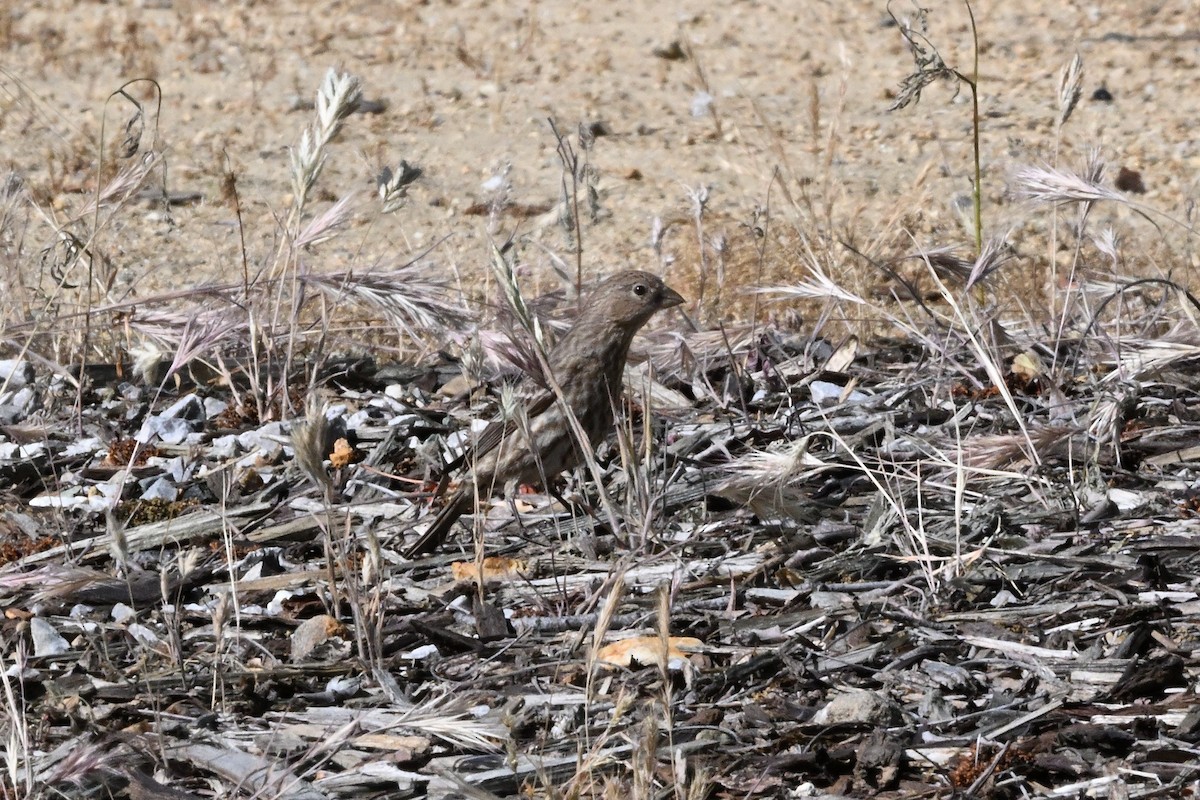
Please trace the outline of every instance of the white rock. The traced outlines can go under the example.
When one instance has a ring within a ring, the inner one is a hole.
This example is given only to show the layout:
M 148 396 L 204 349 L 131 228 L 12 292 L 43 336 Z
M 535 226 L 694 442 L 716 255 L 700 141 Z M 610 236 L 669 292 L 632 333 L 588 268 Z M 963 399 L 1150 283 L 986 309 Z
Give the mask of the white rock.
M 192 424 L 186 420 L 179 418 L 166 418 L 159 416 L 146 418 L 135 439 L 141 443 L 146 444 L 157 438 L 165 444 L 178 444 L 184 441 L 192 431 Z
M 178 497 L 178 488 L 171 482 L 163 477 L 159 477 L 152 482 L 143 492 L 141 496 L 141 500 L 161 500 L 169 502 L 174 502 Z
M 33 381 L 35 377 L 35 370 L 29 361 L 17 359 L 0 360 L 0 385 L 7 384 L 7 389 L 16 389 L 25 386 Z
M 88 454 L 98 455 L 106 451 L 107 447 L 96 437 L 88 437 L 76 440 L 63 451 L 64 456 L 72 456 Z
M 138 642 L 144 645 L 155 645 L 159 643 L 159 637 L 149 628 L 144 625 L 135 622 L 128 627 L 128 631 Z
M 191 393 L 181 398 L 158 415 L 163 418 L 177 418 L 194 420 L 203 418 L 204 409 L 200 399 L 196 394 Z
M 217 437 L 210 442 L 208 454 L 210 458 L 219 461 L 227 460 L 237 455 L 241 450 L 238 436 L 233 434 Z
M 88 615 L 94 612 L 94 608 L 86 604 L 78 603 L 73 606 L 68 613 L 71 619 L 82 620 Z M 90 632 L 91 629 L 88 626 L 94 627 L 94 623 L 84 622 L 84 629 Z
M 358 430 L 366 426 L 371 424 L 373 413 L 368 409 L 361 409 L 348 417 L 346 420 L 346 427 L 351 430 Z
M 34 647 L 34 656 L 48 656 L 64 654 L 70 650 L 70 645 L 49 622 L 39 617 L 35 617 L 30 620 L 30 626 Z
M 424 660 L 437 655 L 439 651 L 435 645 L 424 645 L 410 651 L 402 653 L 400 657 L 404 659 L 417 660 Z
M 810 393 L 813 401 L 819 405 L 827 405 L 841 402 L 841 397 L 844 391 L 844 387 L 825 381 L 813 381 L 809 386 Z M 846 403 L 860 403 L 869 399 L 869 395 L 853 389 L 845 398 Z
M 205 418 L 212 419 L 224 413 L 229 407 L 228 403 L 217 398 L 208 397 L 203 400 Z

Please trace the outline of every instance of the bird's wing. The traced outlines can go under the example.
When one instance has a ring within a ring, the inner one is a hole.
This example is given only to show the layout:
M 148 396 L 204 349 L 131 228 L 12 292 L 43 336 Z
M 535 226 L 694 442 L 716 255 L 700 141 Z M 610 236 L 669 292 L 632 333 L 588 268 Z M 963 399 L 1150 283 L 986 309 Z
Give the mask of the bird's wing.
M 465 464 L 473 464 L 500 445 L 507 438 L 516 432 L 517 420 L 510 417 L 506 419 L 500 418 L 495 419 L 488 424 L 471 445 L 467 446 L 460 455 L 447 464 L 443 472 L 443 481 L 451 474 L 457 471 Z M 525 405 L 525 414 L 529 419 L 533 419 L 547 410 L 554 403 L 554 395 L 551 391 L 542 390 Z M 444 488 L 439 485 L 439 495 Z

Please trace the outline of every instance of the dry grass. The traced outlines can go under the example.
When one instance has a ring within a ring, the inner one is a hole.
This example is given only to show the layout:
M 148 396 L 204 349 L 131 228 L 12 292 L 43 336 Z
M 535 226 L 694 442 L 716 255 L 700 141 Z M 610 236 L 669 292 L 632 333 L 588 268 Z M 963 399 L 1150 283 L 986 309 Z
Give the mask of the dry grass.
M 486 221 L 448 217 L 466 198 L 434 198 L 458 163 L 410 164 L 402 144 L 370 151 L 360 143 L 382 123 L 360 111 L 373 89 L 345 71 L 328 70 L 308 110 L 251 152 L 228 152 L 161 119 L 183 105 L 148 80 L 170 69 L 158 53 L 165 26 L 107 6 L 94 26 L 61 27 L 36 10 L 25 19 L 0 14 L 0 40 L 34 55 L 29 70 L 81 70 L 75 49 L 110 49 L 124 74 L 146 77 L 112 94 L 93 119 L 67 121 L 18 74 L 0 72 L 9 121 L 23 113 L 28 129 L 56 129 L 35 167 L 9 173 L 0 192 L 0 356 L 30 360 L 61 375 L 41 397 L 40 419 L 75 421 L 115 389 L 88 383 L 86 365 L 113 364 L 118 379 L 148 386 L 147 402 L 156 409 L 193 368 L 261 422 L 308 416 L 291 430 L 296 463 L 319 488 L 325 613 L 353 622 L 351 654 L 380 685 L 391 687 L 383 654 L 388 559 L 376 533 L 335 509 L 320 383 L 322 365 L 336 356 L 367 351 L 417 363 L 446 348 L 475 365 L 474 344 L 540 361 L 539 348 L 520 350 L 514 318 L 537 339 L 539 317 L 524 303 L 541 290 L 574 289 L 615 258 L 654 259 L 667 281 L 689 298 L 685 331 L 653 353 L 688 379 L 679 385 L 744 424 L 754 423 L 737 392 L 707 383 L 710 364 L 727 362 L 764 385 L 792 380 L 768 345 L 792 336 L 817 350 L 821 341 L 902 339 L 925 360 L 912 388 L 959 417 L 973 398 L 994 393 L 1009 424 L 1004 435 L 977 436 L 956 426 L 913 460 L 866 457 L 859 440 L 832 433 L 735 460 L 724 493 L 768 516 L 797 515 L 807 496 L 795 488 L 836 468 L 856 472 L 874 488 L 870 536 L 918 574 L 930 603 L 949 594 L 980 557 L 960 542 L 970 507 L 996 485 L 1021 486 L 1034 498 L 1051 484 L 1037 471 L 1047 461 L 1072 463 L 1062 481 L 1073 504 L 1086 506 L 1099 474 L 1079 453 L 1107 451 L 1119 462 L 1122 431 L 1138 379 L 1197 360 L 1194 184 L 1173 204 L 1118 188 L 1080 122 L 1086 58 L 1055 53 L 1066 65 L 1036 142 L 1013 160 L 999 149 L 1002 124 L 987 115 L 1001 88 L 987 88 L 988 69 L 958 73 L 933 46 L 962 47 L 907 28 L 921 67 L 895 102 L 914 100 L 934 77 L 966 81 L 980 107 L 970 125 L 944 123 L 928 95 L 910 116 L 889 118 L 904 136 L 942 138 L 945 158 L 895 167 L 883 202 L 843 172 L 853 154 L 847 96 L 862 89 L 848 59 L 833 60 L 809 80 L 804 113 L 756 98 L 720 96 L 705 46 L 679 32 L 701 119 L 673 138 L 712 147 L 757 194 L 734 198 L 699 174 L 679 175 L 670 198 L 631 223 L 622 202 L 641 179 L 613 180 L 630 152 L 581 122 L 582 134 L 546 130 L 539 137 L 558 162 L 557 182 L 517 182 L 530 172 L 519 160 L 492 168 Z M 703 796 L 709 780 L 674 749 L 677 680 L 662 663 L 651 712 L 629 727 L 632 698 L 608 695 L 596 656 L 626 595 L 625 572 L 635 565 L 670 568 L 674 544 L 655 539 L 656 510 L 672 474 L 656 472 L 650 412 L 641 429 L 623 429 L 618 441 L 626 482 L 622 506 L 603 489 L 603 468 L 590 457 L 602 515 L 631 552 L 581 606 L 598 607 L 584 664 L 585 720 L 576 769 L 567 781 L 544 775 L 535 792 L 545 796 Z M 32 798 L 97 766 L 89 749 L 38 778 L 18 683 L 7 671 L 29 658 L 21 643 L 0 650 L 5 796 Z M 219 708 L 225 677 L 245 654 L 237 582 L 213 612 L 210 702 Z M 214 21 L 247 38 L 265 23 L 247 13 L 182 4 L 193 66 L 220 63 L 223 47 L 206 32 Z M 1097 393 L 1084 418 L 1028 424 L 1013 375 L 1066 392 Z M 406 724 L 466 748 L 491 749 L 500 734 L 462 721 L 462 707 L 415 706 Z M 431 59 L 457 63 L 494 83 L 527 67 L 518 55 L 483 56 L 484 44 L 464 34 L 460 42 L 434 42 Z M 186 179 L 222 201 L 196 212 L 173 201 L 175 153 L 192 146 L 206 150 L 207 167 L 183 169 Z M 248 118 L 281 68 L 278 53 L 252 61 L 252 99 L 230 104 L 224 125 Z M 949 552 L 931 538 L 925 511 L 933 496 L 951 496 L 954 537 Z M 453 90 L 425 87 L 396 112 L 417 124 L 441 129 L 432 100 Z M 126 577 L 137 567 L 120 522 L 104 515 L 113 572 Z M 679 576 L 657 589 L 654 630 L 668 649 Z M 217 207 L 225 237 L 192 234 L 182 251 L 172 239 Z M 168 659 L 184 667 L 165 566 L 160 611 L 176 628 Z M 547 35 L 533 18 L 521 20 L 520 48 L 534 49 Z M 622 736 L 637 745 L 626 763 L 613 767 L 610 747 Z M 227 563 L 239 560 L 232 522 L 220 538 Z M 958 225 L 959 196 L 977 189 L 967 224 Z M 501 119 L 502 94 L 481 92 L 477 100 Z M 943 173 L 972 176 L 948 199 Z M 422 217 L 410 218 L 409 191 L 424 192 Z M 512 307 L 489 329 L 482 308 Z M 529 223 L 516 212 L 545 205 L 552 211 Z M 268 178 L 244 165 L 258 159 L 275 163 Z M 182 581 L 194 569 L 190 557 L 171 567 Z M 54 521 L 64 533 L 78 521 L 64 513 Z M 620 234 L 605 234 L 615 215 L 624 222 Z M 171 261 L 147 258 L 159 242 Z M 593 705 L 612 704 L 592 725 Z M 375 196 L 361 191 L 369 172 Z M 472 164 L 489 155 L 463 152 Z

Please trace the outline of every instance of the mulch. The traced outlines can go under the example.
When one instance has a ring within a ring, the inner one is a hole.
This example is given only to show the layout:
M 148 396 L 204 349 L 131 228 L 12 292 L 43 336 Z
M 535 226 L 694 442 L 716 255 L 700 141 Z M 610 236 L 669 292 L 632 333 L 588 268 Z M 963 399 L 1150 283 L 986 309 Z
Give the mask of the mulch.
M 238 405 L 245 392 L 183 382 L 162 393 L 119 377 L 90 376 L 76 414 L 74 389 L 46 369 L 26 367 L 4 396 L 0 588 L 6 748 L 17 769 L 0 780 L 5 795 L 170 798 L 225 796 L 307 798 L 548 796 L 665 797 L 1190 797 L 1200 779 L 1197 639 L 1200 634 L 1200 495 L 1196 490 L 1200 396 L 1194 345 L 1182 342 L 1166 356 L 1136 342 L 1002 351 L 990 373 L 967 339 L 825 343 L 759 327 L 700 344 L 680 338 L 644 342 L 652 358 L 627 379 L 626 428 L 599 450 L 603 492 L 585 470 L 557 483 L 554 493 L 497 497 L 438 554 L 410 562 L 399 555 L 428 518 L 439 471 L 469 420 L 494 414 L 497 393 L 481 388 L 451 398 L 438 392 L 461 372 L 449 361 L 412 367 L 359 360 L 327 368 L 309 424 L 326 458 L 321 476 L 301 467 L 293 446 L 304 403 L 279 422 Z

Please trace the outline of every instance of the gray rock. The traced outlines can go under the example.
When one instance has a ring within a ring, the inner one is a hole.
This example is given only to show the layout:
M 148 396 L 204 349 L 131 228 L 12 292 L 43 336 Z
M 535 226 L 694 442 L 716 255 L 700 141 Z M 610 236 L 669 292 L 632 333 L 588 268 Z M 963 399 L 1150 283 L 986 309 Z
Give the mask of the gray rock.
M 891 725 L 899 714 L 895 706 L 889 699 L 874 692 L 863 690 L 851 690 L 836 694 L 825 707 L 817 711 L 811 720 L 812 724 L 823 725 L 831 725 L 849 723 L 879 725 Z

